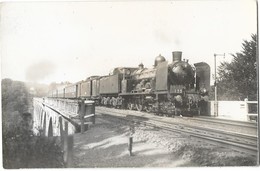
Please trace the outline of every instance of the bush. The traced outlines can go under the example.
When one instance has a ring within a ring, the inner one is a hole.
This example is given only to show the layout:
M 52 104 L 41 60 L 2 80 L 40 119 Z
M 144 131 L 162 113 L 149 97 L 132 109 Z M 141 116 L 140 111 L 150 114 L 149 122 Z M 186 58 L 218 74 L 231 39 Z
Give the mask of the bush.
M 27 124 L 22 124 L 15 126 L 11 129 L 6 130 L 3 135 L 3 164 L 4 168 L 8 169 L 25 168 L 53 168 L 64 167 L 63 154 L 58 142 L 56 138 L 51 139 L 43 136 L 34 136 L 31 131 L 22 126 Z
M 2 126 L 3 160 L 3 164 L 4 168 L 8 169 L 27 168 L 55 168 L 64 167 L 63 154 L 58 141 L 55 137 L 51 139 L 43 136 L 34 136 L 30 128 L 30 124 L 32 117 L 28 117 L 28 113 L 23 113 L 28 110 L 28 106 L 29 94 L 24 84 L 24 83 L 8 79 L 4 79 L 2 82 Z

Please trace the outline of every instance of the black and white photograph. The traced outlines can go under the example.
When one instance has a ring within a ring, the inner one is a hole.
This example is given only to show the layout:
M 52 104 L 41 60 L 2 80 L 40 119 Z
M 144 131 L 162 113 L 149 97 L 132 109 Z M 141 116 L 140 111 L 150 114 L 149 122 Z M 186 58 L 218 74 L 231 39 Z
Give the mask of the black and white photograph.
M 249 168 L 259 166 L 259 124 L 258 80 L 259 76 L 258 19 L 258 0 L 139 0 L 98 0 L 56 1 L 4 1 L 0 3 L 0 45 L 1 67 L 1 155 L 0 160 L 2 169 L 82 168 L 86 169 L 117 168 L 154 168 L 219 168 L 247 166 Z

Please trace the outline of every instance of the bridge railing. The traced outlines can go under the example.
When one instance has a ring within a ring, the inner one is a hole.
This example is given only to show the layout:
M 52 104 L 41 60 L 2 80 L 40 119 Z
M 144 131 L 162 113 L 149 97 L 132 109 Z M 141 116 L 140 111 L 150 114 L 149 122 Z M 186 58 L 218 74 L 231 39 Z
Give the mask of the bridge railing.
M 95 105 L 94 101 L 86 100 L 83 99 L 81 100 L 60 99 L 48 98 L 43 98 L 42 100 L 43 104 L 45 104 L 49 106 L 51 106 L 51 108 L 55 109 L 62 113 L 62 114 L 68 118 L 81 120 L 81 122 L 84 122 L 81 125 L 86 123 L 88 121 L 93 122 L 91 123 L 95 124 Z
M 72 117 L 75 116 L 79 115 L 80 113 L 80 109 L 79 111 L 80 107 L 78 101 L 66 99 L 58 99 L 44 98 L 44 103 L 45 103 L 53 107 L 54 108 L 59 109 L 61 111 L 66 111 L 66 113 L 69 113 Z

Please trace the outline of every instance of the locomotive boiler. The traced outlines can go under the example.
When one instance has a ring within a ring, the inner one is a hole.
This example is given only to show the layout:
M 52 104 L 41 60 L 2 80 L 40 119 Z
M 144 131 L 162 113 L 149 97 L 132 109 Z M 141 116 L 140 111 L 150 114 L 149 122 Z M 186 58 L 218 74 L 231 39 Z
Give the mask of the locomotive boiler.
M 113 107 L 126 108 L 133 110 L 161 113 L 168 115 L 189 114 L 197 114 L 205 110 L 205 103 L 208 99 L 208 94 L 210 87 L 210 69 L 209 65 L 203 62 L 197 63 L 193 65 L 187 60 L 182 60 L 182 52 L 176 51 L 172 53 L 172 60 L 168 61 L 161 55 L 157 56 L 154 61 L 154 66 L 151 68 L 145 68 L 142 63 L 137 67 L 122 67 L 114 68 L 107 76 L 94 76 L 90 77 L 84 81 L 79 82 L 69 86 L 65 87 L 63 98 L 82 98 L 95 100 L 97 104 Z M 54 94 L 58 94 L 61 99 L 61 93 L 51 93 Z

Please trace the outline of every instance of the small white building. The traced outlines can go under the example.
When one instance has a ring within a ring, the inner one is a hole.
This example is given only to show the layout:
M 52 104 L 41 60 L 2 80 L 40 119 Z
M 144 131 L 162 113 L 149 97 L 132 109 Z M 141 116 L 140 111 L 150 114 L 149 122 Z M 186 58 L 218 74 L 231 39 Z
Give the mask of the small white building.
M 216 117 L 221 118 L 230 119 L 244 121 L 248 121 L 253 118 L 256 118 L 258 114 L 257 108 L 258 102 L 256 101 L 250 101 L 244 100 L 246 101 L 218 101 L 218 116 Z M 211 116 L 214 116 L 214 101 L 210 101 Z

